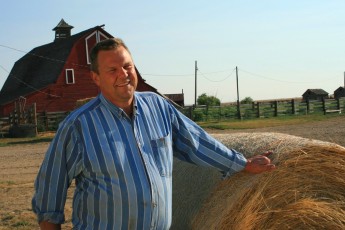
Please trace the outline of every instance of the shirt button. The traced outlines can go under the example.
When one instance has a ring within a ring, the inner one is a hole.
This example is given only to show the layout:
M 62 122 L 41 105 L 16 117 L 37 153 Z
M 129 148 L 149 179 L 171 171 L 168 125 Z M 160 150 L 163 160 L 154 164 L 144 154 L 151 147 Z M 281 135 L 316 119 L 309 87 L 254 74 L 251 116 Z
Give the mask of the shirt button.
M 157 207 L 157 204 L 156 203 L 152 203 L 153 208 L 154 207 Z

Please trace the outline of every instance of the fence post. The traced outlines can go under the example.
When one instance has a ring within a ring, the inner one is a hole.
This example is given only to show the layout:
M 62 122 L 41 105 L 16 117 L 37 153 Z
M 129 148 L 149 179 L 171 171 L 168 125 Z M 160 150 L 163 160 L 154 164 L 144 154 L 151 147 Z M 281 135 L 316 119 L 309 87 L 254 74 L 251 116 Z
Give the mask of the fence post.
M 340 110 L 341 108 L 340 103 L 340 99 L 338 98 L 336 99 L 337 103 L 337 109 Z
M 276 116 L 277 118 L 278 114 L 278 101 L 274 101 L 274 116 Z
M 44 111 L 43 114 L 44 115 L 43 119 L 45 127 L 45 129 L 47 132 L 49 128 L 48 119 L 47 111 Z
M 311 113 L 310 112 L 310 103 L 309 99 L 306 100 L 307 108 L 307 114 Z
M 193 112 L 193 107 L 189 107 L 189 117 L 192 121 L 193 119 L 193 113 L 192 110 Z
M 33 103 L 33 119 L 35 127 L 35 132 L 37 136 L 38 134 L 38 129 L 37 114 L 36 103 Z
M 257 102 L 257 117 L 260 118 L 260 102 Z
M 219 112 L 218 121 L 222 120 L 221 119 L 222 114 L 221 109 L 221 105 L 219 105 Z
M 325 115 L 326 113 L 326 105 L 325 100 L 326 99 L 322 98 L 322 106 L 324 113 Z
M 13 119 L 13 124 L 17 124 L 18 123 L 16 118 L 17 116 L 16 117 L 17 111 L 17 104 L 15 100 L 14 104 Z
M 254 113 L 255 115 L 255 102 L 254 101 L 250 104 L 252 104 L 251 115 L 251 117 Z
M 237 101 L 237 115 L 239 120 L 243 119 L 242 118 L 241 114 L 240 103 L 238 99 Z
M 10 112 L 9 115 L 9 125 L 12 126 L 13 122 L 13 112 Z
M 296 109 L 295 100 L 293 99 L 291 100 L 292 110 L 292 114 L 295 115 L 296 113 Z

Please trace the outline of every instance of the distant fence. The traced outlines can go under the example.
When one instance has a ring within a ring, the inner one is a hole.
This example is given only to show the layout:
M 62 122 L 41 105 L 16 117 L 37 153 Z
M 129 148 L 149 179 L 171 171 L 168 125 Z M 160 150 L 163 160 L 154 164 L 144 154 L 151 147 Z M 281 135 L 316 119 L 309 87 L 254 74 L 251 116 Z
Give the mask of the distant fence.
M 41 131 L 53 131 L 57 130 L 59 124 L 69 113 L 70 112 L 61 111 L 59 112 L 45 112 L 37 113 L 37 122 L 38 130 Z
M 29 124 L 35 126 L 38 132 L 51 131 L 56 131 L 60 122 L 70 113 L 65 111 L 57 112 L 45 112 L 35 113 L 35 116 L 31 115 L 34 113 L 30 110 L 20 114 L 16 113 L 11 113 L 9 117 L 4 117 L 0 118 L 0 137 L 3 137 L 9 134 L 10 127 L 17 125 Z
M 236 103 L 235 104 L 224 106 L 208 106 L 186 107 L 180 110 L 188 117 L 195 121 L 216 121 L 234 119 L 244 119 L 263 118 L 283 116 L 294 115 L 320 114 L 335 113 L 341 113 L 345 108 L 345 98 L 341 98 L 339 99 L 327 99 L 320 101 L 313 100 L 307 101 L 294 100 L 286 101 L 254 102 L 250 104 L 240 104 L 239 109 Z
M 206 121 L 213 121 L 246 119 L 263 118 L 294 115 L 321 114 L 338 113 L 345 111 L 345 98 L 341 98 L 339 99 L 327 99 L 320 101 L 295 101 L 297 100 L 283 101 L 255 102 L 248 104 L 240 104 L 240 108 L 235 104 L 224 106 L 207 106 L 187 107 L 180 109 L 180 111 L 193 120 L 197 122 Z M 35 109 L 29 109 L 23 113 L 13 113 L 8 117 L 4 117 L 0 118 L 0 138 L 8 134 L 9 127 L 15 124 L 28 123 L 33 123 L 37 128 L 38 132 L 51 131 L 56 131 L 60 122 L 70 113 L 64 111 L 56 112 L 44 112 L 36 113 Z

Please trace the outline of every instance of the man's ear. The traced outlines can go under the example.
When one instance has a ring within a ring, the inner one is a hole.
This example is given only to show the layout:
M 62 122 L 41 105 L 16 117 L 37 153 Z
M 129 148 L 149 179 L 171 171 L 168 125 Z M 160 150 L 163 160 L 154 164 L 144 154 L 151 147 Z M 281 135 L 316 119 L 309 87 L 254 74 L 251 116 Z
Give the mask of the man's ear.
M 94 82 L 97 86 L 100 86 L 100 78 L 98 74 L 92 71 L 91 72 L 91 77 Z

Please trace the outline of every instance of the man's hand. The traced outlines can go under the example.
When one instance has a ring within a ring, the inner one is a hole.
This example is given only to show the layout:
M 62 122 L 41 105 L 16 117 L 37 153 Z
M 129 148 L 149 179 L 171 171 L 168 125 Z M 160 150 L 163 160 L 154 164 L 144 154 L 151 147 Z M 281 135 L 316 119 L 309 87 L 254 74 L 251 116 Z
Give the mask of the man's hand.
M 244 171 L 251 173 L 257 174 L 260 173 L 273 170 L 275 169 L 275 165 L 271 163 L 271 160 L 267 157 L 273 153 L 271 151 L 267 151 L 261 155 L 257 155 L 247 159 L 247 163 L 245 168 Z
M 40 229 L 43 230 L 61 230 L 61 225 L 59 224 L 54 224 L 47 221 L 43 221 L 39 223 Z

